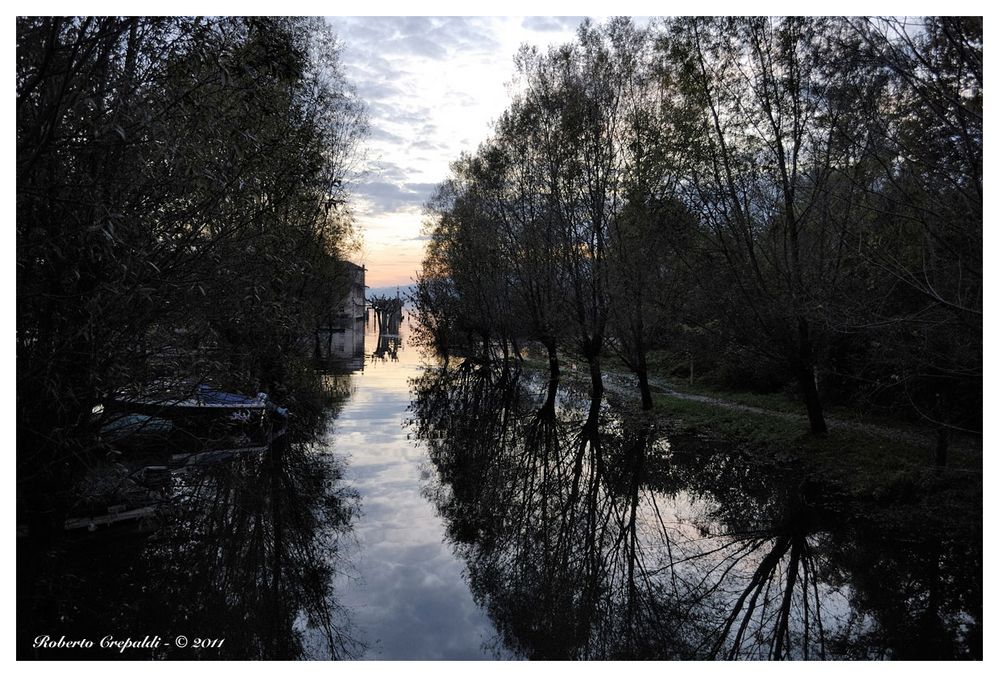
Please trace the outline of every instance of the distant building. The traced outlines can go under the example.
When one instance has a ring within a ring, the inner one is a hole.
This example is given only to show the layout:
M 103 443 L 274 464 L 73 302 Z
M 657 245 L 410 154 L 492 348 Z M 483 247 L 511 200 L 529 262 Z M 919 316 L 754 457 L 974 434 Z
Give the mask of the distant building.
M 316 357 L 321 360 L 333 362 L 337 366 L 351 370 L 363 368 L 364 350 L 364 336 L 366 312 L 365 279 L 366 268 L 350 262 L 343 262 L 349 279 L 347 292 L 342 298 L 332 300 L 329 314 L 323 320 L 316 331 Z

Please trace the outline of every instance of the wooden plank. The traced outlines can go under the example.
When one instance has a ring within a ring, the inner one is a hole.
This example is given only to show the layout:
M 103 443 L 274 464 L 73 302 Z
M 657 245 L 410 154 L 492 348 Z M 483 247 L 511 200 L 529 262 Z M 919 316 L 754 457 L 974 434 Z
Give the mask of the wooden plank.
M 91 530 L 99 526 L 107 526 L 121 521 L 136 520 L 155 515 L 157 511 L 157 506 L 148 506 L 125 511 L 116 512 L 112 514 L 100 515 L 87 517 L 67 519 L 64 524 L 64 529 L 69 530 L 83 528 Z
M 242 455 L 257 454 L 262 454 L 268 450 L 269 446 L 261 446 L 257 447 L 251 447 L 217 450 L 193 454 L 188 457 L 184 465 L 188 467 L 192 466 L 223 462 Z

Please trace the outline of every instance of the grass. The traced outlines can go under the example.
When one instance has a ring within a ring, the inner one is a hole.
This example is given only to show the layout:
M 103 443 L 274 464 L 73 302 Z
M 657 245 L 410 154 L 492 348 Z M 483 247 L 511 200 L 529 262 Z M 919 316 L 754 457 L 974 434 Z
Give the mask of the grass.
M 716 404 L 686 400 L 667 394 L 654 394 L 655 411 L 674 431 L 682 435 L 695 435 L 743 446 L 762 459 L 799 465 L 803 474 L 818 479 L 852 504 L 862 506 L 880 519 L 911 523 L 915 517 L 940 533 L 953 533 L 956 520 L 964 530 L 981 524 L 982 500 L 982 468 L 980 451 L 953 448 L 947 468 L 937 468 L 933 462 L 933 450 L 909 440 L 861 430 L 837 429 L 826 435 L 816 436 L 808 433 L 806 421 L 729 409 Z
M 803 412 L 803 405 L 799 401 L 791 399 L 781 393 L 761 393 L 730 390 L 701 382 L 690 384 L 684 379 L 676 379 L 660 374 L 650 374 L 650 378 L 657 378 L 668 384 L 677 391 L 682 392 L 713 397 L 744 405 L 751 406 L 771 411 L 799 414 Z
M 800 423 L 769 415 L 726 408 L 715 404 L 689 400 L 663 393 L 653 393 L 653 399 L 656 410 L 667 416 L 673 426 L 685 433 L 699 434 L 752 444 L 789 443 L 799 439 L 806 431 Z
M 699 376 L 691 384 L 685 375 L 679 375 L 672 369 L 678 365 L 674 357 L 661 351 L 651 351 L 648 356 L 649 374 L 651 382 L 663 384 L 680 393 L 703 396 L 767 411 L 793 415 L 804 419 L 806 414 L 804 404 L 800 399 L 781 392 L 766 393 L 742 390 L 735 390 L 716 384 L 709 377 Z M 910 436 L 929 436 L 934 433 L 917 423 L 851 406 L 823 404 L 823 412 L 827 419 L 847 423 L 866 424 L 900 431 Z M 615 372 L 631 375 L 630 369 L 616 356 L 605 360 L 605 366 Z
M 789 397 L 782 393 L 761 393 L 745 391 L 737 391 L 703 382 L 696 382 L 691 385 L 686 380 L 669 378 L 661 375 L 655 376 L 679 392 L 706 396 L 734 403 L 770 411 L 801 416 L 805 416 L 805 408 L 800 399 Z M 868 423 L 913 432 L 924 432 L 923 428 L 910 422 L 887 416 L 874 414 L 852 407 L 823 405 L 823 412 L 826 417 L 846 422 Z

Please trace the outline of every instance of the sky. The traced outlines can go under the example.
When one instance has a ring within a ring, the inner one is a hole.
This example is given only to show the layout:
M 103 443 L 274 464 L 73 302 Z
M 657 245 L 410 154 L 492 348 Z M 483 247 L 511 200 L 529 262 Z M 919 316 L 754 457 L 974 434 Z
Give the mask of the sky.
M 490 134 L 492 121 L 497 120 L 509 102 L 507 86 L 514 76 L 514 56 L 522 43 L 544 46 L 569 42 L 583 17 L 326 17 L 340 39 L 345 72 L 368 107 L 370 134 L 366 143 L 366 170 L 353 183 L 355 212 L 365 241 L 357 262 L 367 265 L 366 283 L 371 289 L 410 285 L 419 270 L 425 240 L 421 237 L 422 208 L 437 184 L 446 178 L 450 164 L 463 151 L 473 151 Z

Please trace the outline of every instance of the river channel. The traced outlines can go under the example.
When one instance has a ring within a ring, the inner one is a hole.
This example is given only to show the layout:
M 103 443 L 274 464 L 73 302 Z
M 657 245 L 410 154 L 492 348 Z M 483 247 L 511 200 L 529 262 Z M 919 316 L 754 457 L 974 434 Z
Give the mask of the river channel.
M 516 361 L 454 359 L 442 364 L 406 342 L 407 322 L 396 337 L 379 336 L 369 326 L 363 358 L 352 373 L 325 376 L 332 404 L 317 433 L 276 435 L 268 448 L 225 458 L 205 453 L 169 467 L 155 518 L 124 533 L 98 527 L 51 539 L 18 540 L 18 607 L 33 610 L 18 627 L 20 658 L 363 659 L 867 659 L 980 658 L 982 654 L 982 515 L 920 502 L 920 486 L 972 491 L 977 478 L 925 469 L 896 478 L 889 494 L 861 500 L 792 454 L 762 453 L 701 434 L 677 435 L 663 418 L 643 415 L 614 396 L 594 408 L 568 363 L 560 383 Z M 37 637 L 98 642 L 105 637 L 149 639 L 147 645 L 122 651 L 112 648 L 38 645 Z M 143 475 L 121 461 L 96 479 L 128 488 Z
M 379 339 L 371 325 L 365 343 L 370 351 L 363 370 L 350 376 L 350 396 L 334 423 L 330 438 L 334 452 L 346 459 L 345 481 L 358 492 L 362 509 L 354 527 L 356 542 L 348 559 L 350 565 L 338 584 L 344 606 L 352 610 L 356 636 L 364 645 L 358 657 L 387 659 L 432 660 L 493 658 L 486 645 L 495 634 L 485 612 L 475 603 L 464 577 L 464 566 L 445 537 L 445 524 L 424 494 L 432 471 L 424 444 L 413 438 L 405 421 L 410 417 L 411 383 L 422 374 L 426 362 L 416 347 L 404 344 L 392 355 L 377 357 L 371 354 Z M 400 328 L 405 342 L 406 323 Z
M 913 503 L 911 511 L 858 503 L 838 485 L 811 473 L 794 457 L 758 457 L 753 451 L 704 436 L 675 437 L 665 422 L 636 415 L 618 401 L 593 410 L 585 389 L 570 377 L 553 389 L 542 374 L 515 366 L 455 360 L 444 366 L 406 345 L 394 359 L 369 359 L 363 373 L 353 376 L 353 394 L 336 421 L 335 449 L 347 459 L 346 481 L 358 490 L 363 511 L 355 526 L 357 578 L 340 589 L 369 657 L 395 658 L 700 659 L 834 659 L 975 658 L 981 653 L 981 525 L 938 512 L 924 516 L 916 507 L 920 477 L 912 478 L 909 496 L 889 496 L 889 502 Z

